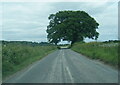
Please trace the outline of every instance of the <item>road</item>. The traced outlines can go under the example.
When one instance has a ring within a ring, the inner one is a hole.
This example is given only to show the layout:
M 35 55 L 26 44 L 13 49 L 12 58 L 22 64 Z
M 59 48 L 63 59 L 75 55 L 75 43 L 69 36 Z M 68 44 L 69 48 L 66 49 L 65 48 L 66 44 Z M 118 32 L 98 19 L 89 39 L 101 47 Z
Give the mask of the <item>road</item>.
M 4 81 L 6 83 L 117 83 L 118 81 L 118 71 L 114 69 L 109 66 L 105 65 L 102 63 L 98 61 L 94 60 L 92 60 L 84 56 L 73 51 L 69 49 L 62 49 L 54 52 L 45 57 L 41 60 L 37 62 L 20 72 L 19 72 L 10 78 Z

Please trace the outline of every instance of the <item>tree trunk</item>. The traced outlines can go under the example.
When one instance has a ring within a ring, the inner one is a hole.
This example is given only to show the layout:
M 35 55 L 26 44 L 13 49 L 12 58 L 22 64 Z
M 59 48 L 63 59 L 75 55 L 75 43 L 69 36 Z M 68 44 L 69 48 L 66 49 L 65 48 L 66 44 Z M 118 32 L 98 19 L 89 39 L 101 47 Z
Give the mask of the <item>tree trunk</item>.
M 71 46 L 76 42 L 74 41 L 72 41 L 71 44 Z

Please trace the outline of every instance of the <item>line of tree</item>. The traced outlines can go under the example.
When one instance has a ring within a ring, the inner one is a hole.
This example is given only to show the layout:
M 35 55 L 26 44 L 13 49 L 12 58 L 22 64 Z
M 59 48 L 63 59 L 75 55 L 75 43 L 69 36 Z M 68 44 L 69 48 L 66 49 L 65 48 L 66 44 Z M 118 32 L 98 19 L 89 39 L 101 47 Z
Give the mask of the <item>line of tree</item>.
M 7 43 L 11 44 L 9 43 L 14 44 L 18 44 L 29 45 L 34 46 L 38 45 L 43 46 L 53 45 L 53 44 L 46 42 L 34 42 L 24 41 L 0 41 L 1 42 L 2 42 L 2 44 L 6 45 Z
M 108 40 L 110 41 L 105 41 L 102 43 L 112 43 L 110 42 L 116 43 L 120 43 L 120 40 Z

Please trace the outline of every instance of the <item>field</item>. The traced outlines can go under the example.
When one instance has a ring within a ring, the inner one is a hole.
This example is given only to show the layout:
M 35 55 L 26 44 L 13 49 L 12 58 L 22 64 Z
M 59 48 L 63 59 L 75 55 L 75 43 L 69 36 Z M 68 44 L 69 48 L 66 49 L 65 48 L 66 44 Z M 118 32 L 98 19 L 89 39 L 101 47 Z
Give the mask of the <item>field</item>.
M 42 58 L 52 52 L 56 49 L 56 46 L 52 45 L 43 45 L 36 43 L 20 42 L 5 42 L 5 40 L 2 44 L 2 77 L 4 78 L 24 68 L 34 62 L 41 59 Z
M 97 59 L 106 63 L 115 67 L 119 66 L 118 65 L 118 44 L 119 46 L 118 42 L 114 43 L 116 42 L 103 42 L 105 43 L 101 42 L 97 42 L 83 43 L 77 42 L 79 43 L 75 43 L 71 49 L 88 57 L 93 59 Z

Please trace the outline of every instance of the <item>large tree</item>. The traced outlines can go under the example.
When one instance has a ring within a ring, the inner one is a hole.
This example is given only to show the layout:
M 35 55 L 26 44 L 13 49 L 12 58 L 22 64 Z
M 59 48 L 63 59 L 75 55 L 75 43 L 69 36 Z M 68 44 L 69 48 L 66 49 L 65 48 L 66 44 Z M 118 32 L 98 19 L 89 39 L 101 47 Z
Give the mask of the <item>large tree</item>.
M 50 21 L 48 26 L 47 27 L 47 33 L 48 33 L 47 37 L 50 43 L 54 43 L 56 44 L 62 40 L 64 40 L 71 41 L 72 43 L 72 44 L 78 41 L 82 41 L 86 38 L 97 39 L 99 34 L 96 30 L 97 29 L 98 29 L 99 24 L 95 21 L 96 20 L 89 15 L 89 14 L 84 11 L 60 11 L 55 14 L 52 14 L 48 17 Z

